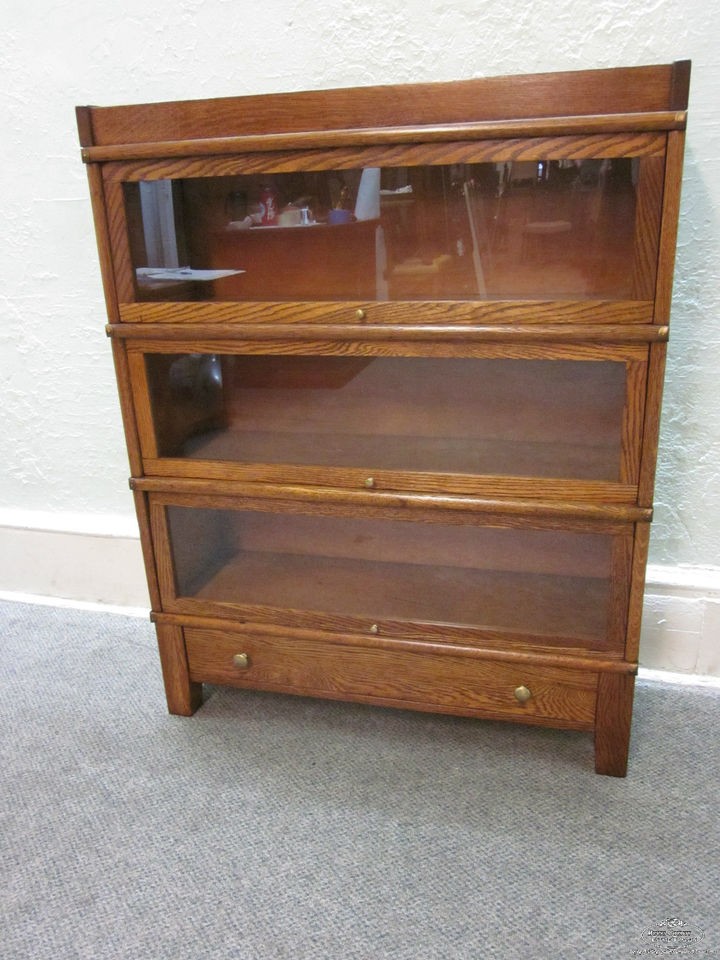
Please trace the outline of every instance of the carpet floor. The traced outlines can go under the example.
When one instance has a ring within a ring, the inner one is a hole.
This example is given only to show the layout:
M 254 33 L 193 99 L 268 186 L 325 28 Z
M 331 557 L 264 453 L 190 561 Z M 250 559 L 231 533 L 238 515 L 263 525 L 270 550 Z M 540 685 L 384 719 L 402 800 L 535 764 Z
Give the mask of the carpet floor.
M 638 684 L 628 779 L 595 776 L 590 735 L 210 687 L 204 707 L 190 720 L 166 714 L 152 627 L 145 619 L 4 601 L 0 606 L 0 708 L 2 719 L 0 790 L 0 956 L 5 960 L 407 960 L 590 960 L 644 956 L 720 956 L 720 819 L 718 807 L 720 690 L 643 681 Z

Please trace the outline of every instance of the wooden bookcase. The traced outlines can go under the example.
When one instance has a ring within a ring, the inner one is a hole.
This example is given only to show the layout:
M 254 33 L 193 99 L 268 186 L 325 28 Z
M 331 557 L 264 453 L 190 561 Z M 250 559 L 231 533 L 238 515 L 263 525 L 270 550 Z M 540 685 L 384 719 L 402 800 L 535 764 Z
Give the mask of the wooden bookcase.
M 201 703 L 203 682 L 592 731 L 598 772 L 622 777 L 626 771 L 666 349 L 689 81 L 689 62 L 669 65 L 129 106 L 77 108 L 80 139 L 89 177 L 114 359 L 169 711 L 190 716 Z

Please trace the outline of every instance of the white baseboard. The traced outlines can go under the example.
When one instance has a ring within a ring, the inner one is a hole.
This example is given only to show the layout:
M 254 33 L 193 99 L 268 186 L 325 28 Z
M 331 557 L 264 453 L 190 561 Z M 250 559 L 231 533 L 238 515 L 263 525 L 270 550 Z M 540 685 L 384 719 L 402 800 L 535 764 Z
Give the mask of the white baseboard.
M 34 513 L 21 516 L 14 512 L 12 524 L 2 524 L 4 517 L 0 513 L 0 592 L 40 596 L 121 607 L 149 609 L 150 603 L 146 583 L 137 525 L 134 521 L 123 518 L 86 515 L 82 517 Z
M 83 606 L 89 605 L 120 609 L 129 614 L 149 611 L 149 602 L 137 529 L 133 521 L 124 518 L 27 514 L 20 517 L 15 511 L 11 519 L 0 512 L 0 597 Z M 720 568 L 656 566 L 651 565 L 648 569 L 640 653 L 641 667 L 648 673 L 659 671 L 695 677 L 720 677 Z
M 647 572 L 641 638 L 640 661 L 645 668 L 675 672 L 720 677 L 720 568 L 656 566 L 650 565 Z

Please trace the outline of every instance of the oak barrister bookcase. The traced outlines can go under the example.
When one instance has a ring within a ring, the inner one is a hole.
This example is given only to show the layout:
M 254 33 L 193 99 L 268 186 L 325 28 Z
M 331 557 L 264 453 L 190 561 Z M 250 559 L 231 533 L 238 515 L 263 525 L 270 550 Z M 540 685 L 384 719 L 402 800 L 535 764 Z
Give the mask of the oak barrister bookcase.
M 597 772 L 620 776 L 626 772 L 669 316 L 690 64 L 669 65 L 77 110 L 83 157 L 87 165 L 134 492 L 169 710 L 189 716 L 201 703 L 203 683 L 222 684 L 594 732 Z

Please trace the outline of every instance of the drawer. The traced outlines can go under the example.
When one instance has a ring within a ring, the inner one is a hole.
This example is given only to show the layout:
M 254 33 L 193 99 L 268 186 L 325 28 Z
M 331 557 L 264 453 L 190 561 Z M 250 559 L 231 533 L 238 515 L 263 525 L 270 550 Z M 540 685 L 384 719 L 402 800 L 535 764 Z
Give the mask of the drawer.
M 188 627 L 184 631 L 190 674 L 193 681 L 408 708 L 462 715 L 491 717 L 588 730 L 594 727 L 597 672 L 495 661 L 457 655 L 349 645 L 324 640 L 265 635 L 261 632 L 240 632 Z

